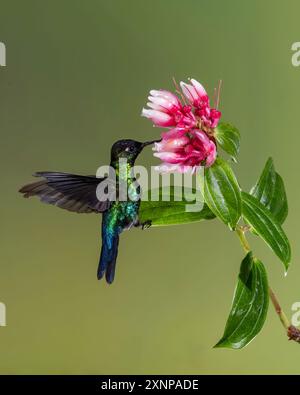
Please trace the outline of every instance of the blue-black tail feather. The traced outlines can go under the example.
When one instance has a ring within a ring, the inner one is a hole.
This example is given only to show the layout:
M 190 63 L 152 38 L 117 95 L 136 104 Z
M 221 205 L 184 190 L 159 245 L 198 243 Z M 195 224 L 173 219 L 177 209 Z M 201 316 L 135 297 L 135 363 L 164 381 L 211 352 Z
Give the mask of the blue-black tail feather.
M 103 231 L 102 238 L 102 246 L 100 259 L 98 269 L 97 276 L 99 280 L 105 276 L 107 283 L 111 284 L 114 281 L 116 262 L 118 253 L 119 237 L 119 233 L 109 234 Z
M 113 250 L 113 254 L 112 258 L 109 262 L 107 267 L 105 275 L 107 283 L 111 284 L 113 282 L 115 275 L 116 262 L 118 253 L 119 235 L 117 235 L 114 241 Z

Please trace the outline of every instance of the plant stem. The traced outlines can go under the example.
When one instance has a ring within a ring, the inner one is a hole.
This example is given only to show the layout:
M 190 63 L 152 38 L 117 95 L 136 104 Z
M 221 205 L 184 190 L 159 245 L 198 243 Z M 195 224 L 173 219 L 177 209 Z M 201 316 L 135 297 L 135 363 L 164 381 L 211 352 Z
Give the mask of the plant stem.
M 286 315 L 282 309 L 278 299 L 271 287 L 269 285 L 269 294 L 271 301 L 280 320 L 287 333 L 289 340 L 293 340 L 300 343 L 300 330 L 293 326 L 291 324 L 289 320 Z M 249 253 L 251 250 L 250 246 L 245 234 L 248 229 L 249 228 L 240 226 L 235 230 L 239 238 L 245 252 Z
M 278 315 L 281 322 L 285 329 L 288 330 L 291 325 L 290 321 L 288 319 L 285 313 L 283 312 L 279 302 L 275 294 L 271 288 L 270 286 L 269 289 L 269 295 L 274 307 L 277 314 Z
M 245 235 L 245 232 L 243 228 L 241 227 L 240 227 L 236 229 L 236 231 L 237 233 L 243 248 L 247 254 L 251 249 L 248 241 Z

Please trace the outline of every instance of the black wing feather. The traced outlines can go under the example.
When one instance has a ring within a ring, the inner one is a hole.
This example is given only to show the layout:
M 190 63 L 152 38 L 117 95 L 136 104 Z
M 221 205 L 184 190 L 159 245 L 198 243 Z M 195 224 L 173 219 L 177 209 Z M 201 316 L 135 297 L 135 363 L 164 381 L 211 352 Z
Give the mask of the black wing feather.
M 59 207 L 73 212 L 82 213 L 89 213 L 94 212 L 98 213 L 106 211 L 110 205 L 109 199 L 103 201 L 99 201 L 96 194 L 97 185 L 106 178 L 98 178 L 94 176 L 83 176 L 66 173 L 52 172 L 38 172 L 33 175 L 37 177 L 42 177 L 45 179 L 24 186 L 20 190 L 24 197 L 38 196 L 42 202 L 58 206 Z

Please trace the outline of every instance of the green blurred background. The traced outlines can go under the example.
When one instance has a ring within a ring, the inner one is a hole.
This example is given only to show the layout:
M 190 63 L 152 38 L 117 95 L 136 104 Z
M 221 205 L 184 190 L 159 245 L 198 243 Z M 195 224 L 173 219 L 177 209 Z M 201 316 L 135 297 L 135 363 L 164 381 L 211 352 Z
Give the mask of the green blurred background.
M 298 0 L 281 1 L 199 0 L 97 0 L 43 0 L 0 0 L 0 40 L 7 46 L 7 68 L 0 68 L 1 198 L 0 299 L 7 307 L 7 327 L 0 327 L 0 373 L 179 374 L 222 373 L 300 373 L 299 361 L 300 347 L 288 341 L 271 307 L 263 332 L 241 352 L 211 348 L 222 335 L 243 253 L 236 236 L 218 221 L 142 231 L 136 229 L 122 235 L 115 283 L 111 287 L 95 279 L 100 247 L 100 217 L 96 215 L 79 215 L 42 204 L 36 199 L 24 200 L 17 192 L 19 187 L 32 180 L 31 175 L 36 170 L 53 170 L 91 174 L 102 164 L 108 163 L 111 143 L 120 138 L 148 139 L 157 137 L 158 129 L 153 129 L 150 122 L 139 116 L 150 88 L 172 88 L 171 76 L 179 80 L 194 77 L 202 82 L 211 94 L 219 79 L 224 81 L 221 102 L 223 119 L 235 123 L 243 134 L 239 165 L 235 169 L 243 188 L 248 189 L 255 182 L 268 156 L 273 156 L 278 170 L 285 180 L 289 201 L 290 214 L 285 225 L 293 250 L 293 260 L 289 275 L 285 278 L 279 261 L 259 239 L 251 238 L 255 252 L 266 264 L 272 284 L 289 316 L 292 303 L 300 300 L 300 248 L 297 242 L 300 216 L 298 173 L 300 69 L 291 65 L 291 44 L 300 40 L 299 21 L 300 4 Z M 149 149 L 140 158 L 139 163 L 149 166 L 157 163 Z

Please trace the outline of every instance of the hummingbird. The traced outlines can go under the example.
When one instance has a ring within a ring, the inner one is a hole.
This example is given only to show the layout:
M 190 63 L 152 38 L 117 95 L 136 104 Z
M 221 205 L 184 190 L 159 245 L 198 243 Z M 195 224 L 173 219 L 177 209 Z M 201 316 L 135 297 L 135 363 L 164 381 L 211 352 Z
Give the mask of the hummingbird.
M 85 176 L 59 172 L 51 172 L 47 171 L 34 173 L 33 176 L 43 178 L 36 182 L 25 185 L 19 191 L 26 198 L 33 196 L 39 197 L 41 202 L 48 203 L 73 212 L 82 213 L 102 213 L 102 244 L 97 273 L 97 278 L 100 280 L 105 276 L 107 283 L 110 284 L 114 281 L 120 234 L 125 230 L 135 226 L 143 229 L 151 226 L 151 221 L 140 223 L 138 214 L 140 205 L 140 187 L 132 173 L 133 167 L 138 156 L 145 147 L 161 140 L 156 140 L 144 142 L 144 143 L 129 139 L 123 139 L 112 144 L 110 166 L 115 171 L 115 186 L 120 185 L 121 181 L 127 184 L 127 199 L 118 199 L 120 198 L 110 199 L 108 195 L 105 199 L 99 199 L 97 193 L 97 189 L 100 183 L 104 181 L 109 181 L 110 176 L 101 178 L 94 176 Z M 121 161 L 125 161 L 126 164 L 125 171 L 121 171 L 120 166 Z M 120 192 L 117 186 L 115 192 Z

